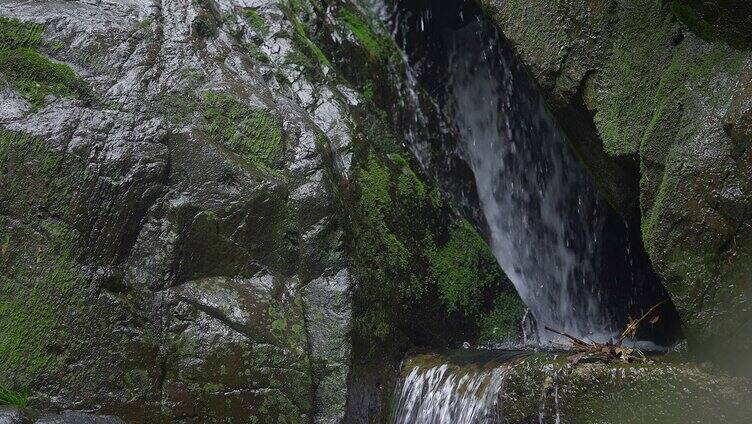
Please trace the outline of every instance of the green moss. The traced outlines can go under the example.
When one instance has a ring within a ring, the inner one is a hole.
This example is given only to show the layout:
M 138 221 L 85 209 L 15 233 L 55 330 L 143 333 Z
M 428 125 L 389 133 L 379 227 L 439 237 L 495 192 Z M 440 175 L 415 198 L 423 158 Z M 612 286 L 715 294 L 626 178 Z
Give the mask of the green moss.
M 8 172 L 0 175 L 0 214 L 5 214 L 22 217 L 32 218 L 40 208 L 64 217 L 71 207 L 69 200 L 71 194 L 83 176 L 78 174 L 74 165 L 66 164 L 64 154 L 52 151 L 44 140 L 24 133 L 8 131 L 0 128 L 0 163 Z
M 277 168 L 280 163 L 282 151 L 282 134 L 281 125 L 277 119 L 264 110 L 252 108 L 225 94 L 211 92 L 205 94 L 202 105 L 203 127 L 207 133 L 217 138 L 219 142 L 251 163 L 271 169 Z
M 698 17 L 694 10 L 691 6 L 684 3 L 680 0 L 671 0 L 671 10 L 682 22 L 686 24 L 688 28 L 704 40 L 711 42 L 718 40 L 718 35 L 711 24 Z
M 63 97 L 77 97 L 86 92 L 84 82 L 66 65 L 54 63 L 31 48 L 23 47 L 3 51 L 0 55 L 0 74 L 4 77 L 26 98 L 36 107 L 44 106 L 45 97 L 51 94 Z
M 430 264 L 433 277 L 437 282 L 441 298 L 450 313 L 458 312 L 468 317 L 478 317 L 482 311 L 485 293 L 490 288 L 498 287 L 504 279 L 503 275 L 488 246 L 470 223 L 463 221 L 458 224 L 454 224 L 450 229 L 449 241 L 443 246 L 430 254 Z
M 573 368 L 566 364 L 564 355 L 556 359 L 549 354 L 537 354 L 514 365 L 506 375 L 504 384 L 505 416 L 510 422 L 551 421 L 556 417 L 562 422 L 583 423 L 632 423 L 636 424 L 661 423 L 714 422 L 743 423 L 750 413 L 750 407 L 741 400 L 749 397 L 749 390 L 742 383 L 726 376 L 712 375 L 693 364 L 672 365 L 663 363 L 639 364 L 582 365 Z
M 645 139 L 649 137 L 667 109 L 669 101 L 679 96 L 689 95 L 686 86 L 688 81 L 708 79 L 715 69 L 733 70 L 738 59 L 730 58 L 729 50 L 718 44 L 699 49 L 684 41 L 675 47 L 671 45 L 677 29 L 673 17 L 666 11 L 661 3 L 650 0 L 642 0 L 634 6 L 620 11 L 612 55 L 605 70 L 604 87 L 599 94 L 601 100 L 595 117 L 595 121 L 607 152 L 613 155 L 633 154 L 638 152 Z M 673 9 L 685 7 L 675 1 L 671 3 Z
M 254 9 L 249 9 L 245 12 L 244 16 L 249 23 L 259 34 L 263 36 L 268 34 L 269 28 L 269 23 L 264 17 L 260 15 L 258 11 Z
M 481 325 L 480 342 L 486 344 L 490 344 L 512 340 L 516 340 L 520 333 L 521 318 L 524 313 L 525 305 L 516 293 L 512 292 L 502 292 L 498 296 L 490 313 L 482 319 Z
M 192 28 L 195 35 L 200 38 L 212 38 L 217 36 L 221 25 L 223 24 L 221 16 L 216 5 L 213 0 L 193 0 L 193 1 L 199 11 L 197 15 L 192 23 Z
M 4 335 L 0 342 L 0 361 L 6 365 L 8 371 L 22 371 L 22 375 L 32 377 L 48 373 L 60 365 L 63 358 L 55 353 L 55 346 L 68 309 L 76 302 L 75 292 L 80 288 L 81 278 L 71 248 L 74 242 L 74 233 L 64 224 L 53 221 L 39 221 L 37 231 L 44 236 L 34 252 L 26 238 L 10 236 L 10 244 L 15 254 L 7 252 L 0 256 L 0 269 L 4 270 L 0 278 L 0 334 Z M 34 267 L 28 267 L 29 262 L 34 263 Z
M 44 30 L 44 26 L 33 23 L 23 23 L 13 19 L 9 19 L 0 17 L 0 75 L 34 106 L 39 107 L 43 106 L 45 97 L 52 94 L 61 97 L 77 97 L 87 94 L 88 90 L 83 80 L 79 78 L 71 68 L 66 65 L 55 63 L 39 53 L 35 48 L 41 43 Z
M 360 43 L 369 53 L 372 58 L 378 60 L 383 60 L 387 59 L 394 49 L 392 38 L 376 34 L 371 27 L 361 15 L 353 10 L 348 8 L 343 8 L 340 12 L 341 19 L 347 26 Z
M 364 306 L 355 316 L 355 330 L 364 339 L 372 340 L 378 343 L 394 335 L 398 328 L 396 311 L 403 312 L 405 307 L 422 292 L 425 280 L 412 272 L 413 268 L 420 260 L 415 249 L 415 244 L 407 238 L 408 233 L 392 219 L 400 213 L 396 209 L 395 197 L 396 172 L 388 166 L 375 154 L 370 153 L 363 165 L 356 168 L 354 184 L 356 188 L 353 230 L 355 234 L 356 273 L 360 282 L 359 289 L 356 294 L 357 303 Z
M 331 67 L 331 62 L 324 53 L 309 37 L 305 26 L 296 15 L 293 11 L 288 11 L 288 18 L 294 27 L 293 40 L 297 47 L 298 52 L 308 52 L 308 58 L 317 61 L 316 65 L 305 60 L 302 64 L 311 71 L 319 71 L 321 66 Z
M 44 26 L 36 23 L 26 23 L 13 19 L 6 18 L 0 16 L 0 52 L 7 50 L 25 47 L 32 48 L 40 44 L 44 30 Z
M 414 326 L 422 327 L 420 331 L 447 331 L 446 327 L 428 330 L 437 324 L 436 317 L 452 314 L 455 326 L 468 328 L 467 338 L 486 321 L 496 323 L 498 340 L 517 334 L 522 311 L 519 299 L 507 281 L 486 244 L 472 225 L 465 221 L 450 226 L 439 217 L 448 212 L 440 209 L 441 201 L 429 201 L 429 190 L 402 155 L 394 152 L 385 157 L 377 155 L 369 146 L 369 155 L 355 168 L 353 184 L 355 190 L 353 211 L 354 267 L 358 287 L 355 293 L 354 325 L 357 337 L 370 343 L 372 352 L 402 343 Z M 485 318 L 493 305 L 485 299 L 497 299 L 497 307 L 490 318 Z
M 573 7 L 562 0 L 509 0 L 505 2 L 497 2 L 483 1 L 484 6 L 494 9 L 486 11 L 496 19 L 507 34 L 514 34 L 515 43 L 525 48 L 519 52 L 523 54 L 523 60 L 530 65 L 537 65 L 532 71 L 541 79 L 541 83 L 545 85 L 551 85 L 556 84 L 546 72 L 546 68 L 556 68 L 567 53 L 566 48 L 568 41 L 566 21 L 570 16 L 569 10 Z
M 400 144 L 391 130 L 388 121 L 388 116 L 386 112 L 379 109 L 373 108 L 372 112 L 365 115 L 360 120 L 358 129 L 362 132 L 371 145 L 378 151 L 388 154 L 400 151 Z
M 673 22 L 662 10 L 660 2 L 649 0 L 640 0 L 633 6 L 620 12 L 615 31 L 619 36 L 615 39 L 611 58 L 604 72 L 606 84 L 603 92 L 604 96 L 595 116 L 595 122 L 603 141 L 606 151 L 612 155 L 634 154 L 638 152 L 640 138 L 655 109 L 654 96 L 660 79 L 655 76 L 662 74 L 671 55 L 670 46 L 666 44 L 670 38 Z
M 15 391 L 9 389 L 0 384 L 0 405 L 7 405 L 16 406 L 24 408 L 28 405 L 28 394 Z
M 643 156 L 663 163 L 668 172 L 663 172 L 652 197 L 643 196 L 641 205 L 643 213 L 642 226 L 643 239 L 648 252 L 657 252 L 656 243 L 662 221 L 662 212 L 671 208 L 671 202 L 675 202 L 675 195 L 680 189 L 679 173 L 674 168 L 682 166 L 679 150 L 666 151 L 673 142 L 684 140 L 692 136 L 687 131 L 693 129 L 676 114 L 694 93 L 701 92 L 705 94 L 709 102 L 725 101 L 718 98 L 710 83 L 711 76 L 720 70 L 727 72 L 735 72 L 740 65 L 739 56 L 731 53 L 727 47 L 717 44 L 705 46 L 700 49 L 683 44 L 677 47 L 667 67 L 661 74 L 651 100 L 655 106 L 653 114 L 640 139 L 640 150 Z M 648 176 L 655 179 L 656 175 L 649 175 L 648 162 L 642 161 L 643 186 L 648 183 Z

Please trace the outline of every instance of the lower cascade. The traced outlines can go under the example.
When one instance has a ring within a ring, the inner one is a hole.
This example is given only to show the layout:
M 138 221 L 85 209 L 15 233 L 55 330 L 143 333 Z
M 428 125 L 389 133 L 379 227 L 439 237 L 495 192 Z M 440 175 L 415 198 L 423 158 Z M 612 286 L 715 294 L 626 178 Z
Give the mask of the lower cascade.
M 397 389 L 396 408 L 392 423 L 397 424 L 406 424 L 413 423 L 420 424 L 457 422 L 468 423 L 492 423 L 498 419 L 497 400 L 497 393 L 503 381 L 503 371 L 501 367 L 490 370 L 457 375 L 452 372 L 446 363 L 428 368 L 414 367 Z
M 403 375 L 396 387 L 394 397 L 394 412 L 392 418 L 392 424 L 432 424 L 447 423 L 490 424 L 502 422 L 502 412 L 499 395 L 503 386 L 505 371 L 509 367 L 505 362 L 516 357 L 519 353 L 511 352 L 503 352 L 488 362 L 469 366 L 458 365 L 455 361 L 441 362 L 432 357 L 408 359 L 403 366 Z

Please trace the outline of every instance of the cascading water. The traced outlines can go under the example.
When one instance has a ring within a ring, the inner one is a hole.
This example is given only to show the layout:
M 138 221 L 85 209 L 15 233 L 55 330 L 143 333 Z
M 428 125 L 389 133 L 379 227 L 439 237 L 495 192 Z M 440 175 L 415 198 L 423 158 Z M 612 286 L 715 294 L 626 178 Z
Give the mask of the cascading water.
M 505 352 L 492 358 L 482 358 L 489 353 L 482 352 L 476 355 L 480 361 L 472 363 L 463 363 L 463 358 L 442 357 L 438 362 L 431 356 L 421 356 L 408 359 L 403 365 L 403 376 L 395 390 L 394 398 L 395 402 L 392 419 L 392 424 L 434 424 L 441 423 L 492 424 L 502 422 L 502 406 L 499 398 L 509 361 L 520 355 L 516 352 Z M 469 355 L 463 352 L 458 356 Z
M 499 367 L 489 371 L 477 371 L 458 374 L 454 374 L 447 363 L 427 368 L 417 366 L 413 368 L 398 387 L 395 397 L 397 401 L 393 423 L 398 424 L 463 423 L 476 423 L 496 422 L 499 418 L 499 412 L 496 407 L 496 400 L 503 381 L 503 368 Z
M 636 236 L 600 196 L 546 107 L 543 98 L 496 29 L 471 2 L 459 0 L 438 6 L 433 1 L 417 0 L 399 3 L 394 20 L 396 38 L 405 46 L 408 73 L 404 98 L 409 116 L 404 119 L 409 146 L 426 170 L 478 226 L 483 228 L 495 256 L 537 321 L 538 335 L 541 342 L 560 340 L 557 335 L 543 328 L 549 326 L 580 337 L 605 341 L 621 328 L 629 315 L 639 314 L 666 296 L 653 272 Z M 445 123 L 437 144 L 434 129 L 426 129 L 426 125 L 438 126 L 425 116 L 441 116 Z M 457 184 L 461 178 L 472 179 L 471 184 Z M 668 318 L 676 311 L 666 311 Z
M 489 33 L 478 22 L 458 31 L 452 42 L 450 58 L 451 79 L 448 85 L 447 110 L 459 134 L 459 152 L 473 170 L 480 201 L 489 229 L 492 251 L 539 323 L 560 328 L 572 334 L 589 335 L 598 332 L 610 333 L 615 330 L 607 313 L 601 306 L 604 302 L 597 287 L 598 279 L 597 259 L 598 237 L 603 223 L 598 210 L 599 204 L 584 172 L 546 111 L 542 99 L 537 96 L 523 96 L 516 88 L 515 75 L 503 61 L 498 60 L 497 42 L 489 41 L 482 50 L 467 47 L 482 41 L 481 34 Z

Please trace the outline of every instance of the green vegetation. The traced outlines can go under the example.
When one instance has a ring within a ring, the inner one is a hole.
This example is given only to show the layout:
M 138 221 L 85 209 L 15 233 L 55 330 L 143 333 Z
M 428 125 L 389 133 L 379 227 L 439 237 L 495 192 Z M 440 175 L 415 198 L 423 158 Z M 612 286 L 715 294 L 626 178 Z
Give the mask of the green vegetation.
M 480 333 L 480 342 L 485 344 L 513 340 L 519 337 L 521 321 L 525 308 L 524 304 L 512 287 L 507 286 L 505 291 L 500 293 L 497 298 L 490 313 L 482 319 Z
M 13 19 L 0 18 L 0 74 L 35 107 L 42 107 L 46 96 L 53 94 L 62 97 L 76 97 L 88 93 L 85 84 L 67 65 L 55 63 L 40 54 L 35 48 L 40 44 L 43 29 L 40 25 L 31 23 L 22 23 Z
M 14 19 L 0 17 L 0 51 L 26 47 L 36 47 L 41 43 L 44 30 L 44 26 L 34 23 L 24 23 Z
M 458 312 L 467 317 L 477 317 L 481 314 L 486 291 L 496 285 L 503 280 L 504 276 L 489 248 L 473 226 L 464 221 L 449 228 L 449 241 L 442 247 L 430 253 L 430 262 L 431 270 L 437 281 L 440 297 L 450 313 Z
M 331 67 L 331 62 L 320 48 L 309 38 L 305 27 L 298 17 L 291 13 L 289 13 L 289 18 L 293 25 L 295 31 L 293 40 L 295 43 L 299 52 L 308 52 L 310 56 L 305 56 L 309 59 L 316 60 L 316 65 L 307 60 L 301 62 L 309 71 L 320 70 L 319 66 L 326 66 Z
M 4 75 L 15 88 L 36 107 L 43 107 L 45 97 L 51 94 L 63 97 L 75 97 L 84 91 L 82 80 L 66 65 L 53 63 L 31 48 L 19 48 L 3 52 L 0 56 L 0 74 Z
M 670 6 L 672 11 L 680 20 L 686 24 L 688 28 L 704 40 L 711 42 L 718 40 L 718 34 L 711 24 L 698 17 L 693 8 L 689 5 L 684 3 L 680 0 L 672 0 Z
M 357 342 L 368 344 L 372 355 L 379 349 L 404 343 L 415 333 L 450 332 L 450 327 L 467 329 L 469 334 L 480 331 L 481 326 L 488 327 L 487 341 L 497 341 L 517 336 L 522 312 L 521 302 L 499 267 L 488 247 L 473 226 L 466 221 L 452 222 L 435 190 L 429 190 L 402 155 L 395 152 L 396 147 L 382 141 L 394 135 L 386 135 L 363 147 L 368 156 L 359 157 L 354 173 L 353 215 L 354 269 L 359 284 L 355 294 L 354 328 Z M 452 326 L 438 325 L 438 317 L 452 316 Z M 384 143 L 393 153 L 383 156 L 375 151 Z M 498 299 L 496 306 L 484 299 Z
M 642 0 L 637 6 L 620 11 L 615 34 L 620 35 L 614 40 L 613 54 L 605 70 L 605 88 L 600 91 L 595 121 L 608 153 L 613 155 L 634 154 L 642 149 L 668 111 L 672 111 L 676 105 L 673 101 L 688 95 L 687 82 L 706 80 L 716 68 L 731 70 L 738 68 L 738 61 L 725 46 L 714 44 L 699 49 L 685 42 L 673 47 L 670 42 L 675 36 L 676 24 L 670 13 L 664 13 L 662 3 L 649 0 Z M 693 13 L 689 7 L 673 0 L 670 8 L 685 21 L 688 13 Z M 702 31 L 695 30 L 701 37 L 712 40 L 716 39 Z M 707 94 L 712 96 L 710 89 Z
M 75 185 L 71 183 L 69 177 L 70 173 L 65 172 L 65 163 L 63 155 L 50 149 L 44 140 L 24 133 L 9 131 L 0 128 L 0 164 L 11 171 L 0 178 L 0 213 L 32 218 L 37 208 L 53 211 L 64 216 L 70 207 L 68 200 L 71 191 Z
M 273 169 L 279 166 L 282 152 L 282 134 L 281 125 L 277 119 L 264 110 L 252 108 L 225 94 L 209 92 L 205 94 L 202 105 L 203 127 L 207 133 L 218 138 L 223 145 L 238 154 L 249 162 L 265 168 Z
M 63 345 L 59 338 L 65 337 L 60 332 L 66 321 L 67 313 L 79 307 L 76 292 L 80 288 L 81 278 L 73 249 L 77 239 L 76 232 L 63 222 L 71 207 L 71 192 L 82 184 L 76 163 L 67 160 L 63 154 L 50 149 L 44 140 L 27 134 L 0 129 L 0 167 L 8 171 L 0 176 L 0 216 L 13 218 L 0 218 L 0 325 L 0 360 L 9 372 L 19 371 L 28 379 L 53 371 L 63 359 L 57 346 Z M 39 218 L 41 210 L 51 218 Z
M 707 368 L 701 368 L 693 364 L 672 365 L 658 360 L 654 363 L 625 363 L 594 366 L 569 366 L 563 357 L 556 358 L 550 354 L 536 354 L 513 366 L 505 376 L 504 392 L 510 401 L 505 403 L 505 416 L 512 422 L 530 422 L 542 415 L 548 417 L 559 416 L 562 422 L 583 423 L 656 423 L 720 422 L 739 423 L 746 422 L 751 413 L 749 402 L 743 401 L 749 397 L 749 389 L 738 380 L 727 376 L 709 374 Z
M 193 0 L 193 3 L 197 6 L 198 14 L 192 23 L 193 32 L 200 38 L 212 38 L 218 35 L 219 28 L 222 24 L 222 19 L 213 0 Z
M 367 50 L 372 58 L 378 60 L 385 60 L 394 50 L 392 38 L 382 35 L 376 34 L 371 27 L 360 14 L 348 8 L 343 8 L 340 13 L 342 20 L 347 26 L 358 40 L 361 45 Z
M 612 59 L 605 70 L 607 85 L 602 107 L 599 107 L 595 117 L 595 122 L 603 140 L 606 151 L 612 155 L 633 154 L 638 152 L 640 138 L 645 127 L 648 123 L 655 108 L 653 99 L 659 80 L 656 76 L 660 74 L 665 67 L 667 57 L 670 53 L 670 46 L 665 45 L 673 26 L 671 19 L 661 12 L 661 3 L 650 0 L 642 0 L 639 5 L 621 12 L 615 33 L 620 35 L 614 42 Z
M 269 24 L 265 18 L 259 14 L 258 10 L 252 9 L 247 9 L 244 15 L 246 19 L 249 23 L 259 34 L 263 36 L 267 34 L 269 30 Z
M 0 256 L 0 269 L 4 270 L 0 278 L 0 334 L 4 335 L 0 341 L 0 361 L 10 370 L 23 370 L 23 375 L 32 376 L 48 373 L 58 366 L 62 358 L 56 354 L 54 346 L 58 343 L 57 336 L 69 308 L 76 302 L 74 293 L 79 287 L 81 279 L 71 248 L 74 242 L 74 232 L 61 222 L 36 220 L 33 224 L 39 234 L 2 234 L 3 238 L 7 238 L 10 248 Z M 36 263 L 32 269 L 28 263 Z
M 6 405 L 17 406 L 23 408 L 28 405 L 28 394 L 21 393 L 8 389 L 1 384 L 0 385 L 0 405 Z

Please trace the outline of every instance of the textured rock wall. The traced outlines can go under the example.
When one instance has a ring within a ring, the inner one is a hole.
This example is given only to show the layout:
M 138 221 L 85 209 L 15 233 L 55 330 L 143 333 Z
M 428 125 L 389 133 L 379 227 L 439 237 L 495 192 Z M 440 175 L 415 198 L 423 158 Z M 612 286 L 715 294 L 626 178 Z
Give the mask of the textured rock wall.
M 368 11 L 349 1 L 185 0 L 109 2 L 59 1 L 29 3 L 0 0 L 0 333 L 0 386 L 30 390 L 32 406 L 44 410 L 72 410 L 114 415 L 128 422 L 236 422 L 341 423 L 346 410 L 367 422 L 382 414 L 392 387 L 360 378 L 350 365 L 374 369 L 385 379 L 392 378 L 392 361 L 410 346 L 454 343 L 478 337 L 481 328 L 504 337 L 516 335 L 522 306 L 475 229 L 457 217 L 405 153 L 390 121 L 402 73 L 401 58 L 389 36 L 375 28 Z M 498 296 L 516 301 L 514 312 L 492 310 Z M 461 270 L 460 278 L 444 278 L 445 268 Z M 366 380 L 362 393 L 347 389 Z M 360 403 L 347 398 L 373 392 Z
M 83 409 L 115 414 L 130 422 L 335 422 L 343 416 L 349 360 L 350 274 L 343 248 L 345 225 L 336 191 L 349 169 L 351 91 L 325 78 L 301 47 L 297 13 L 279 2 L 189 1 L 99 3 L 75 2 L 22 3 L 4 1 L 1 14 L 31 24 L 3 21 L 3 53 L 19 52 L 46 63 L 60 62 L 81 90 L 61 90 L 58 76 L 4 64 L 0 96 L 2 132 L 1 216 L 3 245 L 0 308 L 0 356 L 4 365 L 0 378 L 3 384 L 30 389 L 33 403 L 40 408 Z M 37 85 L 50 88 L 38 95 Z
M 692 349 L 702 357 L 716 360 L 744 372 L 752 372 L 750 361 L 736 359 L 751 357 L 750 329 L 745 324 L 752 316 L 752 226 L 752 153 L 749 126 L 750 82 L 752 78 L 752 53 L 744 49 L 745 37 L 733 35 L 744 30 L 738 20 L 708 17 L 711 2 L 634 0 L 624 2 L 563 0 L 505 1 L 487 0 L 481 1 L 503 31 L 546 94 L 570 139 L 596 180 L 615 206 L 628 216 L 633 205 L 636 180 L 621 172 L 631 161 L 639 165 L 639 204 L 643 241 L 655 267 L 681 315 Z M 746 10 L 746 2 L 724 2 L 724 8 L 714 10 L 721 16 L 729 17 L 728 10 Z

